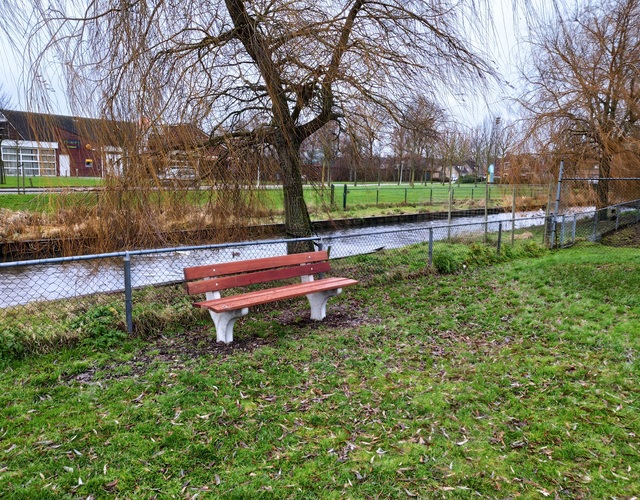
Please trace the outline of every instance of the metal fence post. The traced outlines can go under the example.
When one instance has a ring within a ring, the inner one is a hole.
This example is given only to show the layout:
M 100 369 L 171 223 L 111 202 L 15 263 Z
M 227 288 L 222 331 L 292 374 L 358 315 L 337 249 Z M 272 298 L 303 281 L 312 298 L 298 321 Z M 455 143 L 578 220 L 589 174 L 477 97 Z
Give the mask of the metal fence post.
M 379 190 L 380 192 L 379 186 L 376 190 L 376 206 L 380 205 L 379 204 Z
M 575 244 L 576 240 L 577 224 L 577 214 L 574 214 L 572 230 L 572 244 Z
M 448 207 L 448 215 L 447 219 L 448 229 L 448 234 L 447 239 L 451 239 L 451 234 L 452 212 L 452 189 L 450 185 L 448 196 L 449 196 Z
M 550 249 L 555 247 L 556 229 L 558 219 L 560 204 L 561 193 L 563 177 L 564 164 L 561 160 L 558 177 L 556 199 L 555 203 L 555 207 L 553 215 L 553 221 L 551 229 L 551 234 Z
M 428 254 L 429 252 L 428 261 L 429 266 L 432 266 L 433 260 L 433 229 L 429 227 L 429 247 Z
M 335 185 L 333 184 L 331 184 L 331 192 L 330 196 L 331 196 L 330 201 L 330 205 L 332 208 L 335 204 Z
M 347 204 L 347 184 L 344 184 L 343 195 L 343 210 L 346 210 Z
M 124 258 L 124 276 L 125 298 L 125 311 L 127 331 L 129 334 L 133 333 L 132 306 L 132 291 L 131 268 L 131 260 L 130 255 L 127 251 Z
M 501 249 L 502 229 L 502 222 L 500 222 L 498 226 L 498 233 L 497 250 L 497 254 L 500 255 Z
M 483 243 L 487 244 L 488 218 L 489 192 L 488 181 L 489 183 L 488 174 L 485 183 L 485 193 L 484 216 L 484 230 Z
M 517 189 L 514 185 L 513 191 L 512 204 L 512 212 L 511 235 L 511 246 L 513 247 L 515 243 L 515 225 L 516 203 Z

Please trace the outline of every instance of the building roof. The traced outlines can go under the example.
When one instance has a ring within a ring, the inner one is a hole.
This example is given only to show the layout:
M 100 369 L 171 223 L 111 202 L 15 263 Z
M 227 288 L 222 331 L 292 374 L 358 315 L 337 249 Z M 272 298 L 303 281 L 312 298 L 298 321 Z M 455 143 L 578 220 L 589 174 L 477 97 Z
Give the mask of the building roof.
M 196 126 L 191 124 L 177 124 L 175 125 L 164 125 L 153 128 L 153 131 L 149 134 L 148 143 L 149 148 L 163 151 L 178 150 L 188 150 L 200 147 L 208 141 L 209 136 Z
M 0 109 L 0 113 L 6 118 L 19 139 L 30 141 L 55 142 L 61 141 L 61 132 L 80 137 L 96 145 L 120 145 L 124 141 L 131 138 L 131 134 L 136 130 L 132 123 L 110 120 L 37 113 Z

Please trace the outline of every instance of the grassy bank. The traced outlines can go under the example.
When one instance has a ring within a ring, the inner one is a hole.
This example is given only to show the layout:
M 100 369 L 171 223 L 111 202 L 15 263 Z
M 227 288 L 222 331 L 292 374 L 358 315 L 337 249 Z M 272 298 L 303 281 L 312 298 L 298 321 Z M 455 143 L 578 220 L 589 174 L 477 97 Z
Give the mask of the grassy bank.
M 274 311 L 261 307 L 236 326 L 237 342 L 228 347 L 213 344 L 210 325 L 203 321 L 186 330 L 173 325 L 143 339 L 121 339 L 110 349 L 89 339 L 75 347 L 36 357 L 6 361 L 0 379 L 0 419 L 1 423 L 0 493 L 10 498 L 111 497 L 142 498 L 351 497 L 489 497 L 630 498 L 640 494 L 638 378 L 640 254 L 632 249 L 589 246 L 445 276 L 408 268 L 408 279 L 396 281 L 384 277 L 346 292 L 330 304 L 327 321 L 310 324 L 307 310 L 300 301 Z

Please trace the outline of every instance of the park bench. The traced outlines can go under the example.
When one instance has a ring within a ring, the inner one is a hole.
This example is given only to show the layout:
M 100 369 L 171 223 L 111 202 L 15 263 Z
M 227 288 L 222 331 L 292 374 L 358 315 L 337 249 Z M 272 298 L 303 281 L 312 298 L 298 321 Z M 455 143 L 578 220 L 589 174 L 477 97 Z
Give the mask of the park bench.
M 209 310 L 215 326 L 218 342 L 230 343 L 233 339 L 233 328 L 236 319 L 248 314 L 250 307 L 303 296 L 307 297 L 311 310 L 311 320 L 322 320 L 326 315 L 326 305 L 329 298 L 341 293 L 343 287 L 354 285 L 358 282 L 352 279 L 334 277 L 314 279 L 314 275 L 327 272 L 331 269 L 327 251 L 322 251 L 311 252 L 274 257 L 230 262 L 185 268 L 184 273 L 187 291 L 189 295 L 206 293 L 206 301 L 195 302 L 194 306 Z M 289 279 L 301 277 L 301 282 L 297 283 L 248 291 L 233 295 L 222 297 L 220 292 L 232 288 L 239 288 Z

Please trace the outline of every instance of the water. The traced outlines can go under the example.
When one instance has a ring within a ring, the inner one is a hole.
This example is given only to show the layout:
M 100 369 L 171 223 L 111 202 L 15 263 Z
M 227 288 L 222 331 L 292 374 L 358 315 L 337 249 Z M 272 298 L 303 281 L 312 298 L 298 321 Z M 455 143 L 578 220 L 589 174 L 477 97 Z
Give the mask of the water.
M 108 292 L 118 292 L 124 290 L 124 263 L 122 257 L 16 267 L 0 267 L 0 309 L 32 302 L 61 299 Z M 390 249 L 427 241 L 430 227 L 435 241 L 473 232 L 481 234 L 484 230 L 484 217 L 455 218 L 455 224 L 448 228 L 445 221 L 430 221 L 383 226 L 342 229 L 324 232 L 318 235 L 325 248 L 331 247 L 331 258 L 337 258 L 372 252 L 383 248 Z M 214 263 L 282 255 L 286 253 L 286 244 L 282 242 L 260 242 L 234 245 L 215 249 L 180 251 L 131 256 L 132 282 L 133 287 L 181 282 L 183 278 L 183 268 Z M 515 229 L 544 225 L 544 212 L 538 211 L 516 214 Z M 488 216 L 488 232 L 498 232 L 499 222 L 503 222 L 503 231 L 511 230 L 512 215 L 507 213 Z

